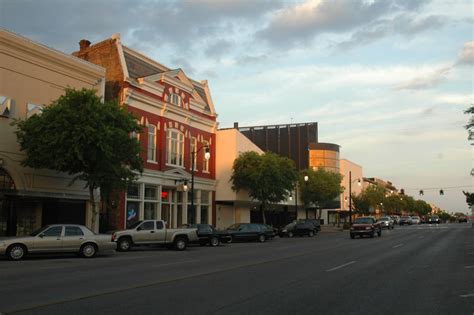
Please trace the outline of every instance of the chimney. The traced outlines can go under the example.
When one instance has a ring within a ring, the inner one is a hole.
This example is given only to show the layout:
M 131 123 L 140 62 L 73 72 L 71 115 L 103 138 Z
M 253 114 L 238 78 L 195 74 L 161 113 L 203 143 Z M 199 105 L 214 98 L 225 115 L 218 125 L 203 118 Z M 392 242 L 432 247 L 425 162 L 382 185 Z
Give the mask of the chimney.
M 239 128 L 238 123 L 239 122 L 234 122 L 234 129 L 238 129 Z
M 83 40 L 80 40 L 79 44 L 80 48 L 80 52 L 84 51 L 85 50 L 90 47 L 91 43 L 91 42 L 85 39 L 81 39 Z

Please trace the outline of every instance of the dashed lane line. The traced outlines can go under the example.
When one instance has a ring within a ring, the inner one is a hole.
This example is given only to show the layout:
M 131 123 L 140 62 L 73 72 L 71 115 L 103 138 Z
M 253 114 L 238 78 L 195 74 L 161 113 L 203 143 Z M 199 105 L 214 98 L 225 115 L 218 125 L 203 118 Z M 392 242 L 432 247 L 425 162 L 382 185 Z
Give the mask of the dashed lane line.
M 398 244 L 392 247 L 393 248 L 397 248 L 402 246 L 405 244 Z
M 355 263 L 357 261 L 351 261 L 342 265 L 337 266 L 333 268 L 326 270 L 326 272 L 331 272 L 345 267 Z

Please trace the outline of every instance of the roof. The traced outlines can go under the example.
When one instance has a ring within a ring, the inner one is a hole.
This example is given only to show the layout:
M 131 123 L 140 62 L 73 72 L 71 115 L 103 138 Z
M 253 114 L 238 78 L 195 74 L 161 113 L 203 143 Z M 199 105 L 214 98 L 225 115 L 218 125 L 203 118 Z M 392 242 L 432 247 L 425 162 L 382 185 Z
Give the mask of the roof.
M 154 74 L 158 74 L 164 72 L 159 68 L 152 65 L 132 55 L 125 50 L 124 51 L 124 57 L 129 74 L 130 77 L 135 79 L 137 78 L 146 77 Z

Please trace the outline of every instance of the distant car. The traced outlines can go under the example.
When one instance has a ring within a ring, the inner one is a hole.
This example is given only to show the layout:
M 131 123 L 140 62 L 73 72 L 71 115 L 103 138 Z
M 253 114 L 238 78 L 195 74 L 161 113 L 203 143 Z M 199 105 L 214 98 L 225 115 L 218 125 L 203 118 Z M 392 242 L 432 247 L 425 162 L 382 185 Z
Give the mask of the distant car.
M 225 231 L 218 230 L 213 226 L 209 224 L 187 224 L 182 227 L 194 229 L 195 228 L 197 229 L 198 243 L 203 246 L 208 244 L 213 247 L 219 246 L 221 242 L 228 243 L 231 237 L 229 233 Z
M 387 217 L 380 217 L 380 218 L 376 220 L 381 223 L 381 227 L 383 228 L 392 229 L 394 228 L 394 222 L 390 217 L 386 216 Z
M 350 229 L 350 236 L 353 240 L 356 235 L 362 236 L 367 235 L 373 238 L 376 232 L 379 237 L 380 237 L 382 233 L 381 223 L 376 221 L 375 217 L 370 216 L 366 217 L 359 217 L 354 220 L 353 224 Z
M 458 223 L 468 222 L 467 216 L 461 216 L 459 217 L 458 218 Z
M 313 224 L 314 228 L 316 233 L 320 231 L 321 231 L 321 229 L 320 220 L 314 219 L 299 219 L 298 222 L 308 222 L 312 224 Z
M 399 224 L 400 218 L 401 217 L 397 215 L 394 215 L 390 216 L 394 222 L 394 224 Z
M 244 241 L 254 241 L 256 240 L 260 242 L 266 242 L 267 238 L 266 234 L 259 224 L 253 223 L 236 223 L 227 228 L 226 232 L 228 232 L 230 236 L 229 242 Z
M 30 234 L 29 236 L 21 237 L 0 238 L 0 254 L 5 254 L 10 260 L 21 260 L 26 254 L 43 253 L 78 253 L 87 258 L 94 257 L 98 251 L 114 250 L 116 246 L 112 239 L 112 235 L 100 234 L 96 234 L 83 225 L 67 224 L 56 224 L 43 227 Z
M 420 224 L 421 222 L 421 220 L 419 216 L 411 216 L 411 220 L 412 224 Z
M 434 215 L 429 217 L 428 216 L 427 223 L 432 224 L 439 224 L 441 223 L 441 219 L 436 215 Z
M 399 225 L 401 226 L 406 224 L 408 225 L 412 225 L 412 221 L 410 216 L 401 216 L 399 221 Z
M 290 237 L 290 238 L 294 236 L 304 236 L 306 235 L 310 237 L 313 237 L 317 232 L 315 229 L 314 225 L 310 222 L 296 221 L 298 222 L 293 222 L 285 226 L 279 233 L 280 237 Z

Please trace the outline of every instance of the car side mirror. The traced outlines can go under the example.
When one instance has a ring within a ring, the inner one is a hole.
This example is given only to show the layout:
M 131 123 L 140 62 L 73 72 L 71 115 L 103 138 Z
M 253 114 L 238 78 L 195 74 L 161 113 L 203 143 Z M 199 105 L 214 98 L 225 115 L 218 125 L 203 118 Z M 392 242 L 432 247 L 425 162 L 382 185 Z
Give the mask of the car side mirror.
M 40 233 L 38 236 L 38 237 L 43 238 L 45 236 L 44 233 Z

